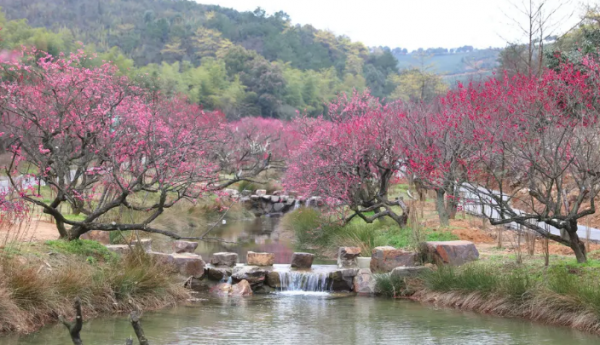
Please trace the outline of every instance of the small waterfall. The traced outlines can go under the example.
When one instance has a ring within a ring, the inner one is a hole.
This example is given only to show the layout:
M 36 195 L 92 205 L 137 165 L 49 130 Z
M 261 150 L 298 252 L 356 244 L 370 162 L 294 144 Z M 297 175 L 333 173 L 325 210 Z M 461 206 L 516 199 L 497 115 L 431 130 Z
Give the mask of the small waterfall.
M 301 205 L 300 201 L 296 199 L 294 203 L 293 211 L 294 210 L 295 210 L 301 207 Z
M 328 279 L 329 274 L 325 272 L 297 271 L 279 271 L 279 277 L 281 286 L 281 290 L 289 291 L 318 292 L 325 293 L 331 291 L 331 286 L 330 279 Z

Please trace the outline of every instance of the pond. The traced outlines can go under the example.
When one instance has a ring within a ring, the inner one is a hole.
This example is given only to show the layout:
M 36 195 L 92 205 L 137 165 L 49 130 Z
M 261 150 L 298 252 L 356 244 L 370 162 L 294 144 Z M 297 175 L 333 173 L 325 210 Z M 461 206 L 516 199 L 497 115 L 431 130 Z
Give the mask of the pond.
M 565 328 L 545 326 L 516 319 L 506 319 L 446 309 L 437 310 L 432 307 L 409 301 L 354 296 L 349 294 L 274 294 L 242 298 L 202 296 L 207 300 L 193 304 L 144 314 L 141 322 L 152 345 L 176 344 L 180 345 L 203 344 L 444 344 L 466 345 L 471 344 L 539 344 L 558 345 L 599 344 L 597 337 Z M 87 321 L 81 334 L 85 345 L 125 344 L 124 339 L 134 335 L 126 317 L 112 317 Z M 28 336 L 2 338 L 0 343 L 8 345 L 62 345 L 71 343 L 68 334 L 63 325 L 54 325 Z

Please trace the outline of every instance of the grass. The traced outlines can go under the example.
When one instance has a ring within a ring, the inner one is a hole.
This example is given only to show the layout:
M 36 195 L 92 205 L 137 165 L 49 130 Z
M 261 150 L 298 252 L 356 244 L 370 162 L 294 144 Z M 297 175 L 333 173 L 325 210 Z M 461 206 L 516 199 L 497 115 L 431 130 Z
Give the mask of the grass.
M 71 241 L 57 240 L 49 240 L 44 243 L 51 249 L 64 254 L 70 254 L 88 257 L 93 257 L 97 259 L 102 259 L 106 261 L 116 258 L 116 255 L 108 250 L 105 246 L 96 241 L 90 240 L 75 240 Z
M 12 257 L 0 256 L 0 332 L 12 332 L 26 333 L 36 330 L 45 324 L 57 321 L 58 315 L 73 316 L 72 304 L 75 297 L 80 297 L 86 317 L 92 317 L 102 314 L 154 309 L 173 304 L 182 299 L 189 298 L 189 294 L 174 278 L 170 267 L 162 265 L 140 251 L 104 262 L 89 263 L 81 259 L 81 255 L 85 255 L 99 251 L 87 241 L 73 245 L 57 242 L 46 244 L 66 254 L 59 257 L 51 255 L 38 259 L 28 256 Z
M 286 214 L 281 221 L 283 228 L 294 233 L 299 247 L 306 249 L 313 249 L 318 248 L 334 254 L 339 246 L 355 246 L 361 248 L 361 255 L 370 257 L 372 249 L 378 246 L 392 246 L 396 248 L 414 248 L 416 239 L 409 228 L 401 229 L 392 219 L 386 218 L 377 220 L 372 223 L 367 223 L 357 217 L 344 227 L 338 222 L 328 218 L 319 211 L 311 208 L 301 208 Z M 460 239 L 449 231 L 435 231 L 431 229 L 422 229 L 420 237 L 427 241 L 447 241 Z
M 495 260 L 488 260 L 473 262 L 460 267 L 442 266 L 409 281 L 394 280 L 387 274 L 376 276 L 377 288 L 384 296 L 397 297 L 414 292 L 413 299 L 433 303 L 439 306 L 445 306 L 510 317 L 519 317 L 569 327 L 600 334 L 600 275 L 598 269 L 600 262 L 591 260 L 586 264 L 576 264 L 573 259 L 563 260 L 550 267 L 545 268 L 541 259 L 535 259 L 521 265 L 517 265 L 509 261 Z M 410 289 L 406 285 L 417 287 Z

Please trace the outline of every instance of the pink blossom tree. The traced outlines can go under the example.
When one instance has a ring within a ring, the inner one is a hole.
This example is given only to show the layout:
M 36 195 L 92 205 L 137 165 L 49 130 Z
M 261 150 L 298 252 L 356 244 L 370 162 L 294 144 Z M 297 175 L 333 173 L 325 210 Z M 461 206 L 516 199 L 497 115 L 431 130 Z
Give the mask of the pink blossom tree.
M 53 217 L 62 238 L 74 239 L 91 230 L 141 230 L 181 238 L 176 233 L 153 227 L 152 222 L 168 208 L 185 198 L 200 198 L 204 184 L 217 180 L 218 165 L 211 161 L 211 152 L 223 126 L 224 117 L 214 114 L 210 114 L 179 99 L 167 100 L 158 95 L 147 93 L 131 85 L 128 79 L 117 75 L 113 66 L 107 64 L 97 68 L 84 68 L 81 63 L 87 56 L 80 52 L 67 57 L 53 57 L 45 54 L 39 60 L 29 51 L 19 61 L 4 63 L 4 76 L 0 83 L 0 110 L 13 161 L 6 169 L 13 185 L 23 199 L 42 208 L 43 212 Z M 122 207 L 141 212 L 143 218 L 137 221 L 115 222 L 110 216 Z M 39 186 L 18 183 L 21 178 L 33 179 L 53 190 L 50 200 L 40 197 Z M 83 220 L 70 220 L 61 208 L 62 203 L 69 205 L 74 212 L 83 214 Z
M 477 129 L 480 138 L 474 158 L 479 172 L 471 177 L 465 187 L 485 207 L 484 212 L 493 225 L 515 224 L 538 233 L 544 237 L 570 247 L 579 262 L 587 261 L 585 247 L 578 234 L 578 223 L 582 218 L 595 213 L 595 199 L 600 191 L 600 125 L 597 99 L 600 91 L 598 62 L 586 57 L 581 70 L 575 70 L 574 66 L 568 63 L 563 64 L 558 71 L 546 70 L 541 77 L 517 75 L 511 78 L 491 79 L 475 91 L 472 98 L 461 101 L 463 105 L 477 103 L 479 118 Z M 552 232 L 550 226 L 559 232 Z
M 296 190 L 307 196 L 321 196 L 332 206 L 350 210 L 351 214 L 345 218 L 346 223 L 357 216 L 369 223 L 383 217 L 391 217 L 400 227 L 405 226 L 409 210 L 400 197 L 391 201 L 389 195 L 390 182 L 399 171 L 404 155 L 398 144 L 398 132 L 400 118 L 394 105 L 382 105 L 379 100 L 366 93 L 360 94 L 355 92 L 350 100 L 344 95 L 329 106 L 331 122 L 320 120 L 309 123 L 305 122 L 297 124 L 298 131 L 307 137 L 292 155 L 285 179 L 285 186 L 289 189 Z M 400 206 L 403 212 L 398 212 L 393 206 Z

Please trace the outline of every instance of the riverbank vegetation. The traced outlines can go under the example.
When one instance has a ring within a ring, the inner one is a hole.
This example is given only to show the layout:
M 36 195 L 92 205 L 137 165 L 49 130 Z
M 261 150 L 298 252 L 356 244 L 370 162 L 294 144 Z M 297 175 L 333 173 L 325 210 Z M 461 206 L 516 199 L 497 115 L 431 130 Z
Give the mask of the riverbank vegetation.
M 585 264 L 579 264 L 573 259 L 557 256 L 553 258 L 554 265 L 546 267 L 541 257 L 530 258 L 520 265 L 514 263 L 514 258 L 507 256 L 495 256 L 459 267 L 442 266 L 413 278 L 400 278 L 387 274 L 376 276 L 376 285 L 381 294 L 389 297 L 408 298 L 442 307 L 448 307 L 507 317 L 518 317 L 550 324 L 570 327 L 600 335 L 600 290 L 598 269 L 600 261 L 592 260 Z
M 121 257 L 116 255 L 94 241 L 85 240 L 69 241 L 52 241 L 45 243 L 23 243 L 6 246 L 0 249 L 0 332 L 9 332 L 28 333 L 36 330 L 47 324 L 56 322 L 61 315 L 69 318 L 73 316 L 73 301 L 77 296 L 81 301 L 82 309 L 87 318 L 103 315 L 155 309 L 175 304 L 190 298 L 189 292 L 171 271 L 169 267 L 156 262 L 140 250 Z
M 395 222 L 385 219 L 381 219 L 371 223 L 367 223 L 358 218 L 345 225 L 333 216 L 329 216 L 316 209 L 308 208 L 301 208 L 285 215 L 281 222 L 282 228 L 294 234 L 296 239 L 296 245 L 301 248 L 314 250 L 324 256 L 335 257 L 340 246 L 355 246 L 361 248 L 361 256 L 370 257 L 372 249 L 378 246 L 392 246 L 397 248 L 416 249 L 421 241 L 447 241 L 460 239 L 449 230 L 426 228 L 420 229 L 416 232 L 408 228 L 399 228 Z

